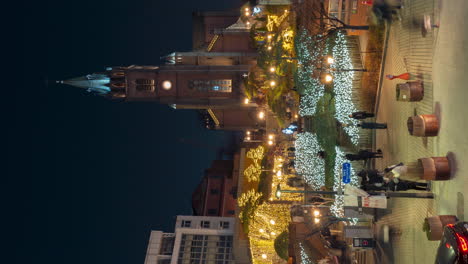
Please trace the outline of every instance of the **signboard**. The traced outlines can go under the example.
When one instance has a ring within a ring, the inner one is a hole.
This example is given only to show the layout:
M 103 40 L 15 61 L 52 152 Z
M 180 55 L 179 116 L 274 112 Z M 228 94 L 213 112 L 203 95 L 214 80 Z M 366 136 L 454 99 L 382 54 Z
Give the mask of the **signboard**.
M 342 175 L 343 183 L 347 184 L 351 182 L 351 164 L 349 163 L 343 163 L 342 168 Z
M 372 238 L 353 238 L 353 247 L 374 248 L 372 247 L 375 247 L 375 240 Z
M 376 195 L 378 196 L 370 196 L 366 197 L 358 196 L 344 196 L 344 205 L 347 206 L 356 207 L 360 207 L 379 208 L 386 209 L 387 207 L 387 200 L 386 196 L 380 196 Z M 361 207 L 358 200 L 358 199 L 361 199 Z
M 344 216 L 350 218 L 356 218 L 364 220 L 370 220 L 374 218 L 374 214 L 373 214 L 375 209 L 371 208 L 360 208 L 364 210 L 360 211 L 358 207 L 344 207 Z
M 373 232 L 370 226 L 345 226 L 344 229 L 344 234 L 346 238 L 372 238 L 373 236 Z

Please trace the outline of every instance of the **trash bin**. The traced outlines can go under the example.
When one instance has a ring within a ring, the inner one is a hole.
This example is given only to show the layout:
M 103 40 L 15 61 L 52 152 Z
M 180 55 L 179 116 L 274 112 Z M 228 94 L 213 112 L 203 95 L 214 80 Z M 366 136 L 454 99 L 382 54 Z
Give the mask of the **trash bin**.
M 424 91 L 423 84 L 422 82 L 418 80 L 419 81 L 414 81 L 398 84 L 396 86 L 396 97 L 397 101 L 411 102 L 416 101 L 420 101 L 423 99 L 424 95 Z
M 438 135 L 439 127 L 439 122 L 437 116 L 433 115 L 434 114 L 431 114 L 427 115 L 420 115 L 409 117 L 407 121 L 407 125 L 409 134 L 414 136 L 423 137 L 427 137 L 436 136 Z

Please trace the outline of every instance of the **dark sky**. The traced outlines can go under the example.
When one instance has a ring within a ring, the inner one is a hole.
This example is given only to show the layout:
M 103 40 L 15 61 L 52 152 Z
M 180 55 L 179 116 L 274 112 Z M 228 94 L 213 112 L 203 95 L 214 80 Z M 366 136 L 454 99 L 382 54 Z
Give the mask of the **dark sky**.
M 2 215 L 8 224 L 4 226 L 8 234 L 3 240 L 10 244 L 7 263 L 113 263 L 143 263 L 150 229 L 172 230 L 176 214 L 191 214 L 190 197 L 203 172 L 216 157 L 216 150 L 230 142 L 232 134 L 205 130 L 195 112 L 176 110 L 152 103 L 116 103 L 75 88 L 53 84 L 46 85 L 46 80 L 64 79 L 102 70 L 107 66 L 138 64 L 158 64 L 161 56 L 174 51 L 185 51 L 191 49 L 191 12 L 195 10 L 220 10 L 239 6 L 239 0 L 185 0 L 171 1 L 149 0 L 90 0 L 70 1 L 24 1 L 16 20 L 19 26 L 14 38 L 20 39 L 17 55 L 19 81 L 12 87 L 3 87 L 13 94 L 3 97 L 8 111 L 6 117 L 6 173 L 2 187 L 6 203 Z

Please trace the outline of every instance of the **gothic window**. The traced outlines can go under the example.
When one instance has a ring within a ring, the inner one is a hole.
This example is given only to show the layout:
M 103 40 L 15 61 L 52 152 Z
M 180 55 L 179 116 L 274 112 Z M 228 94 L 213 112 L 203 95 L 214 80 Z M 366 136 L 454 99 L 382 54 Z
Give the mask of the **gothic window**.
M 125 73 L 120 71 L 116 72 L 114 72 L 111 74 L 115 77 L 124 77 L 125 75 Z
M 230 93 L 232 90 L 232 80 L 228 79 L 221 79 L 217 80 L 193 80 L 189 81 L 189 88 L 200 92 L 221 92 Z
M 154 92 L 155 90 L 156 85 L 155 84 L 155 80 L 149 79 L 136 79 L 135 82 L 136 86 L 136 90 L 142 92 Z

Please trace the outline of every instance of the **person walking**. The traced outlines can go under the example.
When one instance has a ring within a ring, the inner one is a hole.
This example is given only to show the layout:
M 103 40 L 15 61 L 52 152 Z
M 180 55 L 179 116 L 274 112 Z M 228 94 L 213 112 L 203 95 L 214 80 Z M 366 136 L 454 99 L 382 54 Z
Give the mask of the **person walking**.
M 387 124 L 385 123 L 367 122 L 361 122 L 361 124 L 356 125 L 364 129 L 385 129 L 387 128 Z
M 345 156 L 347 160 L 354 161 L 363 160 L 365 161 L 372 158 L 383 158 L 382 153 L 382 152 L 380 149 L 376 152 L 369 151 L 367 150 L 361 150 L 356 154 L 346 154 Z
M 373 117 L 375 116 L 374 113 L 370 113 L 363 111 L 357 111 L 359 112 L 354 112 L 348 117 L 353 118 L 359 120 Z

